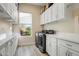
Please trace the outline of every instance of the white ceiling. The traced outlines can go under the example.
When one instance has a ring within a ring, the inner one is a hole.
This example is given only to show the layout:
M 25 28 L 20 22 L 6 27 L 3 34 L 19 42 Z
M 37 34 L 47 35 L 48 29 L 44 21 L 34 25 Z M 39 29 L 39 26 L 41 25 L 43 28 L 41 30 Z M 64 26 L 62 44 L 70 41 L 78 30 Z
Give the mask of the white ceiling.
M 28 4 L 39 6 L 43 6 L 47 3 L 30 3 Z
M 29 5 L 40 6 L 41 7 L 47 4 L 48 3 L 19 3 L 19 5 L 24 5 L 28 4 Z

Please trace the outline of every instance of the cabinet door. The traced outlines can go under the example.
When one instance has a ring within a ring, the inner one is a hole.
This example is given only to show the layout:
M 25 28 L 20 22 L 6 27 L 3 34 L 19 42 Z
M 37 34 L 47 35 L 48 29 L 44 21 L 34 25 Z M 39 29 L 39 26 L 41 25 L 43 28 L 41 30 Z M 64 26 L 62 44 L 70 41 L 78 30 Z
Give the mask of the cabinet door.
M 18 41 L 16 40 L 18 40 L 15 36 L 12 41 L 13 42 L 12 49 L 13 47 L 12 51 L 13 49 L 13 55 L 14 55 L 17 48 L 17 45 Z
M 41 25 L 44 24 L 44 20 L 45 14 L 43 14 L 45 13 L 41 14 L 40 18 L 41 16 L 41 19 L 40 23 Z
M 56 49 L 57 51 L 56 46 L 56 38 L 51 38 L 50 42 L 51 46 L 49 49 L 51 49 L 51 51 L 50 55 L 52 56 L 56 56 Z
M 79 56 L 79 52 L 77 52 L 73 50 L 69 49 L 68 52 L 68 56 Z
M 1 50 L 0 52 L 0 56 L 2 56 Z
M 45 24 L 48 23 L 48 8 L 45 12 Z
M 46 23 L 50 23 L 51 21 L 51 6 L 49 9 L 48 7 L 47 14 L 46 20 L 47 18 Z
M 12 44 L 13 46 L 12 38 L 8 43 L 7 47 L 8 45 L 8 55 L 11 56 L 12 56 L 13 52 Z
M 3 47 L 0 51 L 1 56 L 6 56 L 6 54 L 7 52 L 5 47 Z
M 5 4 L 3 3 L 1 4 L 0 4 L 3 8 L 5 13 L 4 16 L 5 16 L 12 19 L 14 21 L 15 21 L 16 15 L 17 12 L 14 10 L 17 10 L 17 8 L 15 4 L 16 3 L 10 3 L 12 4 L 6 3 Z
M 57 3 L 53 4 L 51 7 L 52 9 L 51 14 L 52 12 L 51 16 L 52 14 L 51 19 L 52 17 L 51 21 L 56 21 L 57 15 Z
M 59 46 L 58 47 L 58 56 L 67 56 L 68 55 L 68 51 L 67 50 L 69 49 L 61 45 Z
M 50 46 L 51 48 L 50 39 L 47 38 L 46 41 L 46 50 L 49 55 L 50 55 L 51 51 L 51 50 Z
M 79 52 L 74 51 L 66 47 L 62 46 L 61 48 L 60 46 L 59 55 L 60 56 L 79 56 Z
M 50 7 L 49 12 L 49 22 L 53 22 L 51 21 L 52 17 L 52 7 Z
M 51 56 L 56 56 L 56 38 L 52 38 L 54 37 L 52 35 L 48 35 L 46 39 L 46 49 L 47 53 Z
M 57 15 L 57 20 L 63 19 L 65 15 L 65 4 L 63 3 L 58 3 L 57 6 L 58 4 Z
M 12 11 L 13 11 L 12 15 L 15 22 L 16 21 L 17 23 L 17 19 L 18 13 L 17 8 L 15 4 L 12 4 L 13 8 Z

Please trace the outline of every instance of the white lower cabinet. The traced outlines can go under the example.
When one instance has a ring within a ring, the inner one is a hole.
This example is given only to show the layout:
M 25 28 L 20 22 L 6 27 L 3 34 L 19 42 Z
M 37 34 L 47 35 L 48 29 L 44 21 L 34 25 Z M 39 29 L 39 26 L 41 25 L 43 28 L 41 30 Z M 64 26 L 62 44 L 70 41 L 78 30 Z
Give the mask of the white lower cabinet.
M 59 46 L 61 47 L 57 47 L 59 48 L 58 51 L 58 56 L 79 56 L 79 52 L 77 52 L 73 50 L 63 46 Z
M 74 51 L 70 49 L 68 51 L 68 56 L 79 56 L 79 52 Z
M 51 56 L 56 56 L 56 38 L 51 38 L 51 35 L 47 35 L 46 44 L 46 49 L 47 53 Z
M 58 48 L 58 56 L 66 56 L 67 54 L 67 48 L 63 46 L 60 45 Z
M 12 38 L 8 41 L 2 45 L 0 47 L 0 56 L 13 56 L 15 53 L 17 47 L 18 39 L 15 37 Z
M 46 42 L 46 49 L 47 53 L 51 53 L 50 50 L 50 43 L 47 39 Z M 48 42 L 47 43 L 47 41 L 48 41 Z
M 73 50 L 63 46 L 59 46 L 61 47 L 58 47 L 58 56 L 79 56 L 79 53 Z
M 1 56 L 5 56 L 6 55 L 5 50 L 6 48 L 5 47 L 1 49 Z
M 79 43 L 74 42 L 62 39 L 57 38 L 52 35 L 48 34 L 46 36 L 46 52 L 51 56 L 79 56 Z
M 61 56 L 79 56 L 79 44 L 70 42 L 69 41 L 59 40 L 58 41 L 58 55 Z

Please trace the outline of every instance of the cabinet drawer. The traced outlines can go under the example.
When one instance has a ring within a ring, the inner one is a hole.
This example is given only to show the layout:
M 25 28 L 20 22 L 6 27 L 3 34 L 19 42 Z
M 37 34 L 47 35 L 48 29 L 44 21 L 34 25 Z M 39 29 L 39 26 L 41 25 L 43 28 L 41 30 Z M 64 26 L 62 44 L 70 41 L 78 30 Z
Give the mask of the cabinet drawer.
M 69 48 L 79 52 L 79 44 L 68 41 L 60 40 L 58 40 L 58 45 L 62 45 Z

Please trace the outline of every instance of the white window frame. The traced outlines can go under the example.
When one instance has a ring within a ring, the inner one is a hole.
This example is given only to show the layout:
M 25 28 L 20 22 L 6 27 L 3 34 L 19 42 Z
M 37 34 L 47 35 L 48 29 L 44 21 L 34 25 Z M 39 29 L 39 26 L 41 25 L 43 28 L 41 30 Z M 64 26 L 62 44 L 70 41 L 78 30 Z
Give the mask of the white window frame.
M 22 24 L 20 22 L 20 15 L 19 18 L 19 24 L 22 25 L 31 25 L 32 27 L 32 24 L 24 24 L 26 23 Z M 24 36 L 31 37 L 32 37 L 32 32 L 33 34 L 32 28 L 31 26 L 31 35 L 26 35 Z M 29 13 L 27 12 L 21 12 L 24 13 Z M 31 13 L 30 13 L 31 15 L 33 14 Z M 21 33 L 20 35 L 22 36 Z M 20 11 L 19 13 L 21 13 Z M 32 18 L 32 17 L 31 16 L 31 18 Z M 31 21 L 32 21 L 32 20 L 31 19 Z

